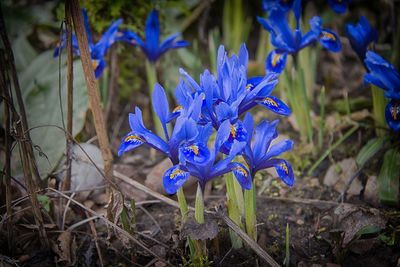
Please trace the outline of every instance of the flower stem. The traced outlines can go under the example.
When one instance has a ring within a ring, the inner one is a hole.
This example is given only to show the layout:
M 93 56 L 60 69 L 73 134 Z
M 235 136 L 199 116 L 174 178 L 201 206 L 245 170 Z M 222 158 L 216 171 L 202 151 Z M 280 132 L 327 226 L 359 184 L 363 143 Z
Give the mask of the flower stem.
M 203 193 L 200 184 L 198 184 L 196 195 L 195 204 L 195 218 L 197 223 L 200 224 L 204 224 L 204 204 Z M 195 248 L 195 255 L 198 260 L 202 260 L 200 259 L 207 255 L 206 248 L 206 244 L 205 240 L 195 240 L 194 244 Z
M 312 122 L 310 114 L 311 110 L 310 101 L 307 95 L 307 91 L 305 83 L 304 74 L 303 69 L 296 70 L 294 63 L 290 73 L 286 72 L 287 86 L 287 93 L 289 102 L 293 110 L 293 113 L 300 131 L 301 139 L 306 140 L 311 144 L 313 143 L 313 133 Z
M 151 61 L 146 60 L 146 64 L 145 65 L 147 82 L 149 95 L 149 99 L 150 97 L 151 99 L 154 88 L 154 86 L 157 82 L 157 76 L 155 63 L 149 62 Z M 162 127 L 161 123 L 157 117 L 157 116 L 153 111 L 152 116 L 153 120 L 154 128 L 157 134 L 157 135 L 162 136 L 164 133 L 163 127 Z
M 182 223 L 184 223 L 186 221 L 188 213 L 188 207 L 185 196 L 183 190 L 182 186 L 181 188 L 178 189 L 177 193 L 177 197 L 181 214 L 182 218 Z M 188 236 L 187 243 L 188 247 L 189 247 L 190 254 L 193 258 L 195 256 L 196 252 L 196 250 L 194 240 L 189 237 Z
M 256 219 L 256 193 L 254 181 L 252 187 L 250 190 L 244 190 L 245 215 L 246 229 L 247 234 L 254 240 L 257 241 Z
M 202 224 L 204 223 L 204 204 L 203 195 L 200 184 L 198 184 L 196 195 L 195 206 L 195 218 L 197 222 L 197 223 Z
M 241 215 L 234 183 L 235 182 L 235 178 L 233 177 L 233 173 L 229 173 L 225 175 L 226 179 L 227 196 L 228 210 L 228 214 L 230 219 L 243 229 L 243 225 L 241 221 Z M 240 237 L 233 231 L 230 228 L 230 237 L 232 244 L 233 248 L 238 249 L 242 247 L 242 241 Z
M 384 115 L 386 105 L 387 103 L 384 96 L 384 91 L 373 85 L 372 84 L 371 91 L 372 89 L 373 110 L 373 114 L 375 122 L 375 126 L 377 127 L 376 131 L 377 137 L 381 137 L 385 136 L 386 131 L 381 128 L 385 128 L 386 126 L 385 113 Z
M 187 218 L 188 211 L 188 207 L 185 196 L 183 190 L 182 186 L 181 188 L 178 189 L 177 193 L 177 197 L 181 214 L 182 218 L 182 221 L 185 221 Z

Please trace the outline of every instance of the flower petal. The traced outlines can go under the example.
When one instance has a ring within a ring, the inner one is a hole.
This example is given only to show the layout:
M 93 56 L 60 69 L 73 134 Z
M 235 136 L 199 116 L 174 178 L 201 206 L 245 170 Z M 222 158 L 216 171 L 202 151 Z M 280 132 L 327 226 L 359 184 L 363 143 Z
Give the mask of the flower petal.
M 203 164 L 209 160 L 210 158 L 210 152 L 206 145 L 202 143 L 198 142 L 190 142 L 192 143 L 187 143 L 181 146 L 180 148 L 180 152 L 184 157 L 185 160 L 193 164 Z
M 242 187 L 243 189 L 250 190 L 252 186 L 252 178 L 248 170 L 243 164 L 236 162 L 231 162 L 229 165 L 237 180 Z
M 277 173 L 282 181 L 289 186 L 293 186 L 294 182 L 294 176 L 292 168 L 288 161 L 282 159 L 274 166 L 277 172 Z
M 387 105 L 385 109 L 385 115 L 387 123 L 391 129 L 395 131 L 395 132 L 399 132 L 400 130 L 400 100 L 391 100 Z
M 247 139 L 247 134 L 248 134 L 243 124 L 239 119 L 236 123 L 232 124 L 230 124 L 230 133 L 228 138 L 223 144 L 221 147 L 220 151 L 225 154 L 229 154 L 232 147 L 232 144 L 236 141 L 241 142 L 245 142 Z
M 266 62 L 265 60 L 265 65 L 267 72 L 281 73 L 285 67 L 286 62 L 287 58 L 287 54 L 285 53 L 278 53 L 277 50 L 272 50 L 267 57 Z
M 127 134 L 122 140 L 118 150 L 118 156 L 120 156 L 124 153 L 128 151 L 136 148 L 140 146 L 146 142 L 144 138 L 141 137 L 133 132 L 131 132 Z
M 280 115 L 289 116 L 291 113 L 291 111 L 289 107 L 282 101 L 278 98 L 274 96 L 271 95 L 259 100 L 257 100 L 257 103 L 276 113 Z
M 163 178 L 163 184 L 165 191 L 169 194 L 175 194 L 179 188 L 183 186 L 183 185 L 189 177 L 189 172 L 182 170 L 179 165 L 175 165 L 166 171 Z
M 339 36 L 334 32 L 330 30 L 326 29 L 322 29 L 319 37 L 319 41 L 323 47 L 324 46 L 327 49 L 333 52 L 339 52 L 341 49 L 341 45 Z
M 145 33 L 146 37 L 146 49 L 147 55 L 150 61 L 156 61 L 159 55 L 158 54 L 160 31 L 160 26 L 159 22 L 158 11 L 153 9 L 147 18 L 146 23 Z

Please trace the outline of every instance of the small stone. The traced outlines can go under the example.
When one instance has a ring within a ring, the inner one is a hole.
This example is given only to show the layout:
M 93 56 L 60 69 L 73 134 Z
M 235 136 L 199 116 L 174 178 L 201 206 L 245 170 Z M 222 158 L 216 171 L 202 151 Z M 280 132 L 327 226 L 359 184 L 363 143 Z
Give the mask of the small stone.
M 311 178 L 310 181 L 310 187 L 319 187 L 320 185 L 319 179 L 317 178 Z
M 280 233 L 272 229 L 268 231 L 268 235 L 272 237 L 276 238 L 280 236 Z
M 348 158 L 336 163 L 338 164 L 331 165 L 325 175 L 323 183 L 328 186 L 333 187 L 337 192 L 342 193 L 346 187 L 348 182 L 357 171 L 357 166 L 356 162 L 354 158 Z M 347 193 L 349 196 L 354 195 L 359 195 L 363 187 L 357 176 L 353 181 Z
M 305 222 L 303 221 L 305 220 L 299 219 L 295 222 L 299 225 L 304 225 Z
M 379 204 L 378 194 L 378 190 L 377 177 L 375 176 L 369 176 L 364 190 L 364 197 L 365 201 L 374 206 L 378 206 Z
M 153 265 L 156 267 L 163 267 L 167 266 L 164 262 L 158 261 Z
M 148 174 L 144 183 L 146 186 L 154 191 L 161 193 L 165 193 L 163 186 L 163 182 L 162 184 L 164 174 L 168 169 L 172 167 L 172 165 L 171 161 L 167 158 L 162 161 L 153 167 L 151 171 Z
M 163 185 L 163 178 L 164 174 L 168 169 L 172 167 L 172 165 L 171 161 L 167 158 L 162 161 L 153 167 L 149 173 L 148 174 L 144 182 L 145 185 L 152 190 L 165 195 L 165 191 Z M 185 193 L 189 195 L 196 192 L 197 179 L 190 177 L 189 178 L 185 183 L 184 185 Z
M 303 211 L 302 208 L 300 208 L 300 207 L 296 209 L 295 213 L 298 217 L 299 216 L 301 215 Z
M 83 201 L 85 202 L 83 203 L 86 208 L 90 209 L 94 206 L 95 202 L 92 200 L 85 200 L 87 201 Z

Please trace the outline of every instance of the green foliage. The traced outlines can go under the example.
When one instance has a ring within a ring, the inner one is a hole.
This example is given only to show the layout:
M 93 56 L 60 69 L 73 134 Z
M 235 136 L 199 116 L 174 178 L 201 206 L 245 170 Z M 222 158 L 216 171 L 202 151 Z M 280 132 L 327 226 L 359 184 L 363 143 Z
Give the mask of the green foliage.
M 376 137 L 378 138 L 371 139 L 368 143 L 364 145 L 358 154 L 356 158 L 357 165 L 361 168 L 362 167 L 376 154 L 383 148 L 387 139 L 386 137 Z
M 183 263 L 178 266 L 182 267 L 209 267 L 213 266 L 213 261 L 210 261 L 207 256 L 202 256 L 204 257 L 199 257 L 195 259 L 190 259 L 188 260 L 184 258 L 182 259 Z
M 234 51 L 238 52 L 241 44 L 247 41 L 250 32 L 252 19 L 244 14 L 244 5 L 242 0 L 225 0 L 223 11 L 223 31 L 224 41 L 225 45 Z
M 135 202 L 132 198 L 130 208 L 129 208 L 125 205 L 123 205 L 123 209 L 120 216 L 120 221 L 123 229 L 128 232 L 128 233 L 133 234 L 136 226 L 136 207 Z
M 55 168 L 65 149 L 66 140 L 64 132 L 52 126 L 56 125 L 62 127 L 62 117 L 60 105 L 59 84 L 59 64 L 58 59 L 53 58 L 53 51 L 48 51 L 37 55 L 33 48 L 31 47 L 24 37 L 19 37 L 13 45 L 14 54 L 18 55 L 16 60 L 17 68 L 20 70 L 18 74 L 21 88 L 23 94 L 29 127 L 39 127 L 32 130 L 31 134 L 33 145 L 37 152 L 36 157 L 40 173 L 45 174 L 50 172 Z M 78 134 L 84 126 L 85 118 L 88 107 L 86 89 L 83 71 L 80 61 L 74 61 L 74 105 L 73 128 L 73 135 Z M 66 121 L 66 65 L 64 60 L 61 64 L 61 96 L 64 118 Z
M 38 193 L 37 198 L 41 206 L 48 212 L 50 212 L 50 198 L 48 196 L 44 195 L 39 195 Z
M 385 153 L 383 163 L 380 172 L 378 176 L 378 192 L 380 201 L 387 204 L 394 205 L 398 205 L 399 201 L 398 196 L 399 198 L 399 187 L 400 171 L 399 173 L 400 167 L 400 151 L 395 148 L 389 150 Z

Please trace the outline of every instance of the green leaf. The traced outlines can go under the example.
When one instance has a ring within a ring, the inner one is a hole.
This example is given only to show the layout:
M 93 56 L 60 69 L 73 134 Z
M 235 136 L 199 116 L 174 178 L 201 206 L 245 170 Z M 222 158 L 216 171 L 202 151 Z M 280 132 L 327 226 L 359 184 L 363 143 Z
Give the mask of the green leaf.
M 44 195 L 37 195 L 37 198 L 39 202 L 47 212 L 50 212 L 50 198 L 48 196 Z
M 387 139 L 386 137 L 379 137 L 377 138 L 372 139 L 366 144 L 365 144 L 359 152 L 356 158 L 357 165 L 361 168 L 362 167 L 377 153 L 382 149 Z
M 14 53 L 14 57 L 17 71 L 20 71 L 24 69 L 37 57 L 37 53 L 33 47 L 29 43 L 24 35 L 21 35 L 14 41 L 11 49 L 17 53 Z
M 399 185 L 400 171 L 399 173 L 400 167 L 400 151 L 396 149 L 390 149 L 385 153 L 383 162 L 378 178 L 378 192 L 380 201 L 387 204 L 394 205 L 398 204 Z
M 21 89 L 23 94 L 29 127 L 39 127 L 31 130 L 31 136 L 33 145 L 36 149 L 35 154 L 39 170 L 43 177 L 54 169 L 62 156 L 66 146 L 66 140 L 64 132 L 53 125 L 63 127 L 59 96 L 59 63 L 58 59 L 53 57 L 53 51 L 48 51 L 39 55 L 28 65 L 26 69 L 19 73 Z M 80 61 L 75 61 L 73 65 L 74 71 L 73 84 L 74 88 L 73 107 L 73 134 L 74 136 L 82 130 L 85 120 L 86 112 L 88 108 L 87 97 L 84 75 Z M 66 65 L 64 60 L 61 64 L 61 98 L 63 110 L 64 121 L 67 122 L 66 103 Z M 16 55 L 20 51 L 15 51 Z
M 364 235 L 368 235 L 375 234 L 379 233 L 381 229 L 379 227 L 372 225 L 367 225 L 359 230 L 356 234 L 357 239 L 363 236 Z

